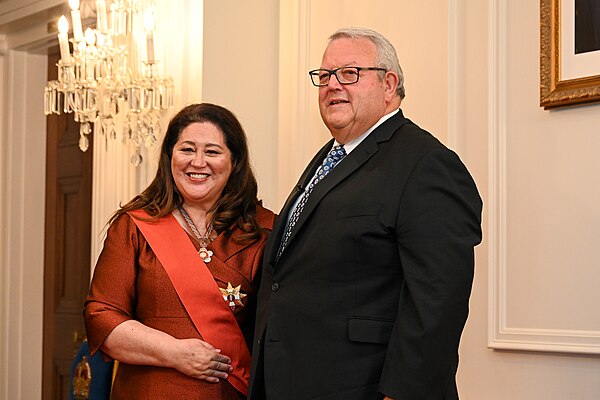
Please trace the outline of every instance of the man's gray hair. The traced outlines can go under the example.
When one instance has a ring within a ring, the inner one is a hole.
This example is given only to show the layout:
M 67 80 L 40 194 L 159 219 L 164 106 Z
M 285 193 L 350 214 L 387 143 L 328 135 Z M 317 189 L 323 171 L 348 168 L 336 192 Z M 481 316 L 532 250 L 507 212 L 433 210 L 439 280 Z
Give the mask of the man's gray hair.
M 365 28 L 340 28 L 329 37 L 328 43 L 340 38 L 359 39 L 365 38 L 369 40 L 375 45 L 377 54 L 376 59 L 376 66 L 391 70 L 397 74 L 399 79 L 396 91 L 398 96 L 402 99 L 405 97 L 404 78 L 402 70 L 400 66 L 395 48 L 387 38 L 373 30 Z

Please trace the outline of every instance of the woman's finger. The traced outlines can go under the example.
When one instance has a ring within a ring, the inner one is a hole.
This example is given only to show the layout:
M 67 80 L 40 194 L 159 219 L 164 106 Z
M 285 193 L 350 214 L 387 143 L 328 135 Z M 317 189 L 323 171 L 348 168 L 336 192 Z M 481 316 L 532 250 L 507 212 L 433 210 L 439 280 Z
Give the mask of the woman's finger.
M 230 372 L 233 368 L 232 366 L 227 363 L 225 363 L 216 361 L 213 363 L 212 364 L 211 368 L 217 371 L 223 371 Z
M 214 353 L 212 357 L 212 360 L 216 362 L 224 363 L 225 364 L 229 364 L 231 363 L 231 359 L 227 356 L 223 355 L 219 353 Z

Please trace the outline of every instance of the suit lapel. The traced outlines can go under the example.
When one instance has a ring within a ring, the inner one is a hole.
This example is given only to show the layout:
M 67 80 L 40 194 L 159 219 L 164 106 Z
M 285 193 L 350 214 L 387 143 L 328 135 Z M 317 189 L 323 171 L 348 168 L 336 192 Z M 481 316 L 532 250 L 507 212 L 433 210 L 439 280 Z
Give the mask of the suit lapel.
M 275 222 L 273 229 L 266 246 L 265 252 L 268 256 L 269 264 L 274 267 L 277 253 L 286 228 L 289 213 L 291 208 L 303 191 L 303 188 L 307 186 L 319 166 L 333 144 L 333 138 L 318 151 L 302 174 L 293 190 L 288 197 L 281 210 L 278 217 Z
M 379 148 L 379 143 L 388 141 L 399 128 L 410 121 L 404 117 L 401 110 L 397 114 L 390 118 L 372 132 L 314 188 L 305 206 L 287 243 L 286 249 L 292 242 L 305 223 L 309 221 L 313 212 L 323 198 L 334 188 L 376 154 Z M 315 156 L 301 177 L 299 183 L 286 202 L 278 220 L 275 235 L 277 239 L 273 241 L 270 251 L 270 257 L 271 265 L 275 266 L 275 259 L 280 242 L 284 232 L 290 208 L 301 193 L 301 188 L 305 187 L 332 146 L 333 140 L 327 143 Z M 282 258 L 287 256 L 283 251 Z
M 293 242 L 294 238 L 302 228 L 305 223 L 310 220 L 312 213 L 324 197 L 341 182 L 355 171 L 377 152 L 377 144 L 371 140 L 369 143 L 362 143 L 347 156 L 320 182 L 314 188 L 308 199 L 292 233 L 287 243 L 287 247 Z

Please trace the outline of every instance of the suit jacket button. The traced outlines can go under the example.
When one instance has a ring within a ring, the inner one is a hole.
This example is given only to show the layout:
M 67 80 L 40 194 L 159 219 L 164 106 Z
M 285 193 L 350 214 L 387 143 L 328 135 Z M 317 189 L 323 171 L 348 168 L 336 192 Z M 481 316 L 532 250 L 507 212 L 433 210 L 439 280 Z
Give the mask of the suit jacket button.
M 274 292 L 278 291 L 279 287 L 279 284 L 276 282 L 272 284 L 272 291 Z

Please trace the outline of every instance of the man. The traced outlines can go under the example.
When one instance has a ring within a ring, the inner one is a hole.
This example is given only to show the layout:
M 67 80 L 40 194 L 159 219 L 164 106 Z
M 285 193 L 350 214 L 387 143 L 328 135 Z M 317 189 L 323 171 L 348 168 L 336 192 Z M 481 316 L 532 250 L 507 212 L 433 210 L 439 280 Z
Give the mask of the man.
M 319 105 L 322 118 L 334 138 L 311 161 L 283 208 L 266 246 L 258 305 L 249 398 L 275 400 L 339 399 L 350 400 L 391 399 L 458 399 L 455 381 L 460 336 L 466 320 L 473 274 L 474 248 L 481 240 L 481 201 L 472 178 L 457 156 L 432 136 L 404 117 L 399 107 L 404 96 L 403 77 L 393 46 L 381 34 L 365 29 L 341 29 L 331 36 L 319 69 L 310 72 L 313 84 L 319 87 Z

